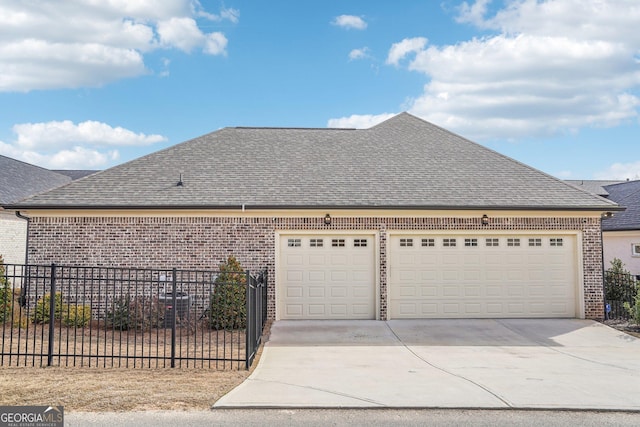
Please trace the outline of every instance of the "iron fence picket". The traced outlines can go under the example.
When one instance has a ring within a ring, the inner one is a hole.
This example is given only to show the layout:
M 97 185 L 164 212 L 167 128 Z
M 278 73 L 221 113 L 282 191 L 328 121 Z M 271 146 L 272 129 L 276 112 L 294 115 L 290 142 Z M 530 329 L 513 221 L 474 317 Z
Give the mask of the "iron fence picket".
M 9 312 L 1 323 L 0 365 L 21 366 L 140 367 L 206 367 L 220 369 L 248 369 L 255 358 L 266 317 L 266 276 L 263 272 L 257 278 L 246 272 L 247 281 L 246 322 L 244 330 L 229 328 L 216 329 L 211 319 L 211 301 L 220 272 L 204 270 L 148 269 L 77 266 L 4 264 L 4 277 L 9 281 Z M 45 308 L 46 295 L 50 298 Z
M 610 271 L 605 271 L 604 291 L 606 318 L 611 320 L 615 319 L 628 320 L 631 316 L 629 312 L 625 307 L 625 303 L 634 306 L 639 287 L 639 282 L 633 275 L 625 273 L 621 273 Z

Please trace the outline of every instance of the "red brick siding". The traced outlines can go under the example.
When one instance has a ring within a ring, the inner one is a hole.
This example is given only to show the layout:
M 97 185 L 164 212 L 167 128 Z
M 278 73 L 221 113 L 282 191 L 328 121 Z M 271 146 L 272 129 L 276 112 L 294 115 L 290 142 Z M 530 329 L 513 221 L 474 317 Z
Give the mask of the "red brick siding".
M 29 238 L 29 261 L 34 264 L 47 264 L 53 262 L 60 264 L 127 267 L 215 269 L 230 255 L 235 255 L 246 269 L 257 271 L 268 266 L 269 276 L 269 318 L 275 318 L 275 231 L 298 230 L 366 230 L 379 232 L 380 266 L 380 318 L 387 319 L 387 233 L 397 230 L 555 230 L 581 231 L 583 249 L 585 317 L 600 320 L 603 316 L 602 265 L 600 223 L 598 218 L 492 218 L 489 225 L 482 226 L 479 218 L 334 218 L 330 227 L 319 217 L 289 218 L 228 218 L 206 217 L 172 218 L 139 217 L 131 218 L 103 217 L 54 218 L 34 217 L 31 222 Z

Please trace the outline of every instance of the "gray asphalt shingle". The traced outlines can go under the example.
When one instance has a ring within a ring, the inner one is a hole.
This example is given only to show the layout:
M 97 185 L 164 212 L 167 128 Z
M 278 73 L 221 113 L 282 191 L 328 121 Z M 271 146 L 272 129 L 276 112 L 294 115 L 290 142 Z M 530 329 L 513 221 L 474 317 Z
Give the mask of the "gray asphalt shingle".
M 33 165 L 0 155 L 0 204 L 9 204 L 17 202 L 23 199 L 63 185 L 71 182 L 71 178 L 55 172 Z
M 409 114 L 403 113 L 366 130 L 341 129 L 225 128 L 101 172 L 22 202 L 21 207 L 59 207 L 199 207 L 296 208 L 330 207 L 345 208 L 454 208 L 607 209 L 617 207 L 614 203 L 579 189 Z M 176 186 L 181 173 L 184 186 Z
M 625 211 L 616 213 L 613 217 L 603 220 L 603 230 L 607 231 L 626 230 L 640 230 L 640 180 L 635 180 L 606 186 L 605 188 L 609 193 L 608 198 L 622 206 L 626 207 Z

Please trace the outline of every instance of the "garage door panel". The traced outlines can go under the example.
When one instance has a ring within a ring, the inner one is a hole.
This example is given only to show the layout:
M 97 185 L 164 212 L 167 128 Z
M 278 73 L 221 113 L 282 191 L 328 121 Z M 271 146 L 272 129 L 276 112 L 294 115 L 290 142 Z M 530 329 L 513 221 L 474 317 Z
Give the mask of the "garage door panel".
M 410 287 L 405 286 L 401 286 L 399 290 L 399 293 L 401 297 L 408 297 L 415 296 L 417 293 L 416 289 L 420 289 L 412 286 Z
M 331 271 L 330 274 L 331 282 L 343 282 L 347 280 L 347 271 L 341 270 L 334 270 L 336 271 Z
M 325 296 L 326 289 L 323 287 L 312 286 L 308 287 L 308 297 L 311 298 L 324 298 Z
M 371 236 L 360 236 L 303 235 L 281 237 L 277 284 L 278 288 L 278 299 L 277 304 L 280 319 L 375 319 L 375 264 L 373 240 Z
M 317 265 L 321 266 L 326 264 L 326 256 L 324 255 L 309 255 L 308 262 L 309 265 Z M 299 265 L 302 265 L 302 258 Z
M 323 304 L 308 304 L 308 314 L 311 316 L 316 316 L 316 317 L 325 315 L 325 305 Z
M 304 272 L 300 270 L 289 270 L 286 277 L 289 282 L 300 282 L 302 281 L 304 276 Z
M 551 246 L 553 236 L 504 235 L 466 236 L 453 233 L 449 235 L 413 235 L 414 246 L 401 248 L 398 241 L 403 237 L 391 235 L 389 239 L 389 305 L 391 318 L 451 317 L 576 317 L 577 261 L 576 236 L 562 236 L 562 246 Z M 421 247 L 420 241 L 433 241 L 433 246 Z M 455 239 L 457 246 L 444 246 Z
M 287 288 L 287 297 L 292 298 L 301 298 L 303 295 L 303 291 L 302 287 L 296 286 L 291 286 Z
M 303 264 L 304 259 L 302 255 L 288 255 L 286 259 L 286 264 L 290 266 L 299 266 Z
M 317 281 L 324 282 L 326 279 L 326 275 L 324 271 L 309 271 L 309 281 Z
M 301 316 L 303 313 L 303 308 L 302 304 L 291 304 L 291 303 L 286 305 L 286 314 L 289 316 Z
M 465 303 L 464 306 L 464 314 L 471 315 L 477 315 L 482 313 L 482 305 L 478 303 Z

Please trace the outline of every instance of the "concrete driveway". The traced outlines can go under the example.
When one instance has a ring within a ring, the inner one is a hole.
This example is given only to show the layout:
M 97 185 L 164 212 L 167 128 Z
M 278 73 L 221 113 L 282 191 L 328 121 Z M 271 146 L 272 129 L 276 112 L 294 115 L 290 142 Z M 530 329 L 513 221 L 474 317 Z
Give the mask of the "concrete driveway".
M 449 320 L 349 321 L 279 321 L 274 323 L 258 366 L 247 380 L 216 403 L 214 408 L 279 407 L 501 408 L 596 409 L 640 410 L 640 340 L 593 321 L 570 319 L 509 319 Z

